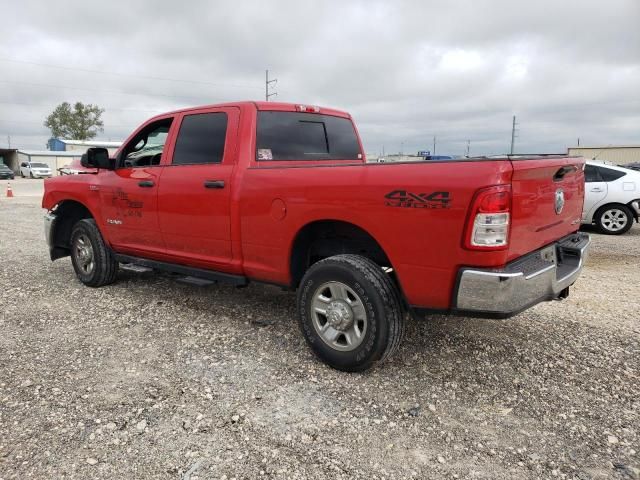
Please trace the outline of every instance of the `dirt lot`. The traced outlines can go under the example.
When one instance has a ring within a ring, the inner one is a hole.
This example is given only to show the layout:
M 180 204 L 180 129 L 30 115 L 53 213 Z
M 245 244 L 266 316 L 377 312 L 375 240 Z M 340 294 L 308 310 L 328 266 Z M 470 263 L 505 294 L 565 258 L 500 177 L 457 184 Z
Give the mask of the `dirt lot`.
M 219 286 L 200 288 L 184 285 L 162 275 L 121 273 L 117 284 L 101 289 L 84 288 L 75 278 L 69 259 L 50 263 L 43 237 L 40 181 L 15 180 L 16 199 L 5 199 L 5 181 L 0 187 L 0 479 L 27 478 L 207 478 L 355 478 L 360 479 L 425 478 L 639 478 L 640 469 L 640 227 L 621 237 L 594 236 L 593 252 L 582 277 L 567 301 L 540 305 L 506 322 L 438 317 L 410 322 L 404 346 L 393 360 L 365 374 L 342 374 L 319 363 L 305 346 L 294 319 L 294 294 L 259 285 L 243 289 Z

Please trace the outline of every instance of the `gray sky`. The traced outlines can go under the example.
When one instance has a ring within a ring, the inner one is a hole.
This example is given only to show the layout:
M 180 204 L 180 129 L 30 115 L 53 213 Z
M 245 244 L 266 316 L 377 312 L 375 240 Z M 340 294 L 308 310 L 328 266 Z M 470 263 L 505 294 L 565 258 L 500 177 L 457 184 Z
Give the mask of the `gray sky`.
M 49 134 L 41 122 L 59 102 L 84 101 L 105 107 L 105 131 L 97 138 L 122 140 L 144 119 L 170 109 L 209 103 L 264 98 L 264 70 L 268 68 L 277 79 L 277 100 L 329 106 L 349 111 L 354 115 L 368 153 L 391 152 L 430 149 L 436 134 L 438 154 L 463 154 L 469 138 L 472 154 L 502 153 L 508 150 L 512 115 L 518 115 L 519 129 L 515 152 L 563 152 L 580 138 L 583 145 L 640 144 L 640 0 L 356 1 L 116 1 L 109 2 L 22 0 L 2 5 L 3 27 L 0 37 L 0 146 L 5 147 L 10 134 L 12 146 L 43 149 Z

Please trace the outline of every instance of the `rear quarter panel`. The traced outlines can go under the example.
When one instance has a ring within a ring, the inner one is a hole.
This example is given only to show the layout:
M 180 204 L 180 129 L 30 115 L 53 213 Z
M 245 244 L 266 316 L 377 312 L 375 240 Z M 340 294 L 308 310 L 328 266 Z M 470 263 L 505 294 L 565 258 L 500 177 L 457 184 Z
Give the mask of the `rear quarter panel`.
M 396 271 L 408 303 L 448 309 L 458 267 L 462 265 L 497 266 L 505 263 L 507 252 L 481 252 L 465 250 L 461 244 L 470 202 L 479 187 L 510 183 L 511 167 L 509 161 L 480 161 L 407 163 L 403 164 L 369 164 L 299 167 L 271 166 L 267 163 L 256 163 L 243 173 L 239 213 L 245 274 L 253 278 L 284 284 L 290 283 L 290 255 L 296 235 L 305 225 L 318 220 L 340 220 L 359 226 L 375 238 L 384 250 Z M 389 206 L 385 195 L 398 190 L 419 195 L 445 191 L 451 200 L 446 208 L 416 208 L 409 206 Z M 286 215 L 279 220 L 282 202 L 286 207 Z

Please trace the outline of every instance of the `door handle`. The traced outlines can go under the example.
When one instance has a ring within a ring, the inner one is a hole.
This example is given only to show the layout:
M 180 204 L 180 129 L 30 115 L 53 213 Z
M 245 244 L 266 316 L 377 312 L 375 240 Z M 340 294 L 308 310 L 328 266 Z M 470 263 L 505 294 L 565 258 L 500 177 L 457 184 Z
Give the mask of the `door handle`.
M 598 187 L 595 187 L 591 189 L 591 192 L 603 192 L 604 190 L 602 188 Z
M 206 180 L 204 183 L 204 187 L 210 189 L 220 189 L 224 188 L 225 184 L 225 182 L 221 180 Z
M 150 180 L 141 180 L 143 181 L 139 181 L 138 184 L 140 187 L 144 187 L 149 188 L 154 186 L 154 182 Z

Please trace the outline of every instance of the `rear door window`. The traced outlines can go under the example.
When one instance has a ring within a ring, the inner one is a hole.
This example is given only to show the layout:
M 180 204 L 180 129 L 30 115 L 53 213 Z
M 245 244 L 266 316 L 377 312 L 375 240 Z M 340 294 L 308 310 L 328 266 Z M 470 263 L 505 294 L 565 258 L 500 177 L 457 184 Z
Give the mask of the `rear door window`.
M 353 124 L 350 119 L 339 117 L 309 113 L 266 111 L 258 112 L 257 139 L 257 160 L 261 161 L 270 160 L 355 160 L 362 158 L 360 147 Z
M 626 175 L 626 173 L 620 171 L 607 168 L 599 167 L 600 176 L 601 176 L 604 182 L 609 182 L 614 181 Z
M 592 165 L 587 164 L 585 167 L 585 182 L 590 183 L 603 181 L 600 175 L 598 168 Z
M 187 115 L 183 118 L 176 142 L 172 164 L 179 165 L 221 163 L 223 158 L 227 126 L 227 114 L 223 112 Z

